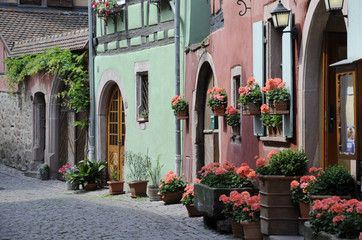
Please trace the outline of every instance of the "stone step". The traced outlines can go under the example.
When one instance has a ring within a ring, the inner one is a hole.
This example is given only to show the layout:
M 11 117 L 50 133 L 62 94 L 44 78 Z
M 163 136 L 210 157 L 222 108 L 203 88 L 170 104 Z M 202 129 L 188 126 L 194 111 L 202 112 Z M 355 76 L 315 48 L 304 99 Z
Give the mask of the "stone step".
M 39 174 L 38 171 L 26 171 L 25 173 L 24 171 L 24 176 L 35 178 L 39 178 Z
M 286 236 L 276 235 L 273 235 L 269 236 L 264 236 L 264 240 L 304 240 L 304 237 L 302 236 Z

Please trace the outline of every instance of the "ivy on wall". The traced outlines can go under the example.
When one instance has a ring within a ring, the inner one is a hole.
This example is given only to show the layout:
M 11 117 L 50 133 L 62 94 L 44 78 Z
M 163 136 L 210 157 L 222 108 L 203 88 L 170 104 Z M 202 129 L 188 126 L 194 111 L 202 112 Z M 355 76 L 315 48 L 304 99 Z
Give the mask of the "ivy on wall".
M 10 92 L 15 92 L 17 85 L 22 82 L 25 81 L 26 77 L 34 75 L 40 71 L 45 71 L 54 74 L 58 71 L 58 76 L 61 76 L 68 89 L 57 94 L 57 97 L 63 98 L 63 103 L 69 108 L 77 112 L 87 111 L 89 106 L 90 99 L 89 94 L 89 89 L 88 72 L 86 62 L 87 57 L 86 52 L 80 55 L 73 53 L 68 50 L 62 50 L 58 47 L 55 48 L 47 50 L 40 54 L 33 54 L 28 56 L 24 55 L 16 58 L 8 58 L 4 60 L 6 67 L 6 71 L 5 73 L 7 77 L 6 84 Z

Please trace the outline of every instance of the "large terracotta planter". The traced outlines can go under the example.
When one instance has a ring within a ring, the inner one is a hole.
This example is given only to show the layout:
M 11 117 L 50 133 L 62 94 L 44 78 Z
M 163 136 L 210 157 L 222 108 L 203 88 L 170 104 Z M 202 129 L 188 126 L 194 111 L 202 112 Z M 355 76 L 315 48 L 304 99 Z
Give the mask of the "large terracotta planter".
M 294 176 L 278 176 L 260 175 L 259 178 L 260 182 L 259 186 L 260 190 L 260 211 L 261 233 L 268 235 L 297 235 L 299 228 L 298 218 L 299 216 L 298 210 L 292 202 L 291 198 L 290 183 L 293 179 L 298 181 L 299 177 L 295 178 Z
M 97 183 L 89 183 L 85 185 L 85 189 L 88 191 L 93 191 L 97 189 L 98 185 Z
M 261 232 L 261 228 L 260 221 L 254 222 L 242 221 L 242 223 L 244 234 L 244 239 L 247 240 L 263 240 L 263 235 Z
M 198 211 L 194 206 L 194 204 L 189 204 L 184 206 L 186 207 L 186 208 L 188 212 L 189 217 L 200 217 L 204 215 Z
M 239 238 L 241 238 L 244 234 L 242 224 L 236 221 L 231 220 L 232 232 L 234 237 Z
M 145 197 L 147 196 L 146 191 L 147 193 L 147 186 L 148 180 L 144 181 L 138 181 L 128 182 L 130 189 L 131 193 L 131 197 L 134 198 L 141 197 Z
M 150 185 L 149 187 L 148 185 L 148 190 L 149 200 L 152 201 L 161 201 L 161 196 L 158 194 L 159 188 L 157 185 Z
M 243 104 L 242 109 L 242 115 L 246 116 L 251 115 L 259 115 L 261 114 L 260 105 L 261 104 L 249 103 L 245 103 L 247 104 Z
M 184 192 L 183 190 L 180 191 L 171 193 L 167 193 L 163 194 L 161 198 L 162 198 L 162 199 L 165 203 L 166 204 L 172 204 L 179 203 L 181 199 Z
M 308 220 L 309 218 L 310 207 L 310 203 L 307 203 L 299 202 L 300 218 L 302 220 Z
M 188 117 L 187 109 L 183 110 L 181 110 L 176 112 L 177 119 L 182 120 L 187 119 Z
M 107 183 L 109 186 L 109 194 L 114 195 L 120 194 L 124 194 L 125 193 L 124 188 L 124 181 L 107 181 Z
M 215 106 L 213 107 L 214 115 L 217 116 L 224 116 L 225 114 L 225 106 L 223 105 L 218 105 L 220 106 Z
M 248 191 L 252 196 L 258 194 L 258 189 L 250 188 L 213 188 L 200 183 L 194 183 L 194 202 L 195 208 L 206 216 L 210 218 L 217 219 L 225 219 L 224 215 L 220 212 L 223 210 L 224 206 L 223 202 L 219 201 L 219 197 L 223 194 L 229 196 L 231 191 L 237 191 L 240 193 L 244 191 Z

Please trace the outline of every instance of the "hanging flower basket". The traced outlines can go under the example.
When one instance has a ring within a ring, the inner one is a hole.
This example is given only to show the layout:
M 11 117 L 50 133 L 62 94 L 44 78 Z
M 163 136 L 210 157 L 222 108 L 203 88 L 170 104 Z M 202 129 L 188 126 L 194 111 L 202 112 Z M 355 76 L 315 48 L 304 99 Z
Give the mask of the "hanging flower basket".
M 225 106 L 223 105 L 218 105 L 220 106 L 215 106 L 213 107 L 213 111 L 215 116 L 225 116 Z
M 177 119 L 182 120 L 188 119 L 188 114 L 187 109 L 183 110 L 177 111 L 176 112 Z
M 242 114 L 245 116 L 254 115 L 260 115 L 261 113 L 260 108 L 260 104 L 257 104 L 250 102 L 243 104 L 242 110 Z
M 275 101 L 271 104 L 270 105 L 270 114 L 289 114 L 289 110 L 290 102 L 288 101 Z

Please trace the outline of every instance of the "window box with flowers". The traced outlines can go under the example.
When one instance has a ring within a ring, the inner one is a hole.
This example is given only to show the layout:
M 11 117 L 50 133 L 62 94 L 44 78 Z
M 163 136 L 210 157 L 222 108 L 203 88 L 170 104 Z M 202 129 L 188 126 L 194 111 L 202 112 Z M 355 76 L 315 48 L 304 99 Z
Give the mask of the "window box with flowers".
M 122 8 L 124 4 L 117 4 L 119 3 L 115 0 L 93 0 L 92 3 L 92 7 L 95 11 L 96 12 L 98 17 L 102 18 L 106 21 L 111 16 L 112 16 L 117 13 L 122 13 Z
M 197 210 L 194 206 L 194 186 L 186 186 L 184 190 L 184 193 L 181 200 L 181 203 L 186 206 L 188 213 L 189 217 L 199 217 L 203 215 L 203 214 L 198 211 Z M 199 182 L 199 178 L 198 180 L 197 178 L 195 182 Z
M 267 127 L 267 135 L 271 137 L 281 137 L 283 136 L 283 132 L 282 123 L 283 125 L 282 116 L 280 115 L 271 115 L 270 112 L 270 108 L 268 105 L 264 104 L 263 104 L 260 109 L 261 109 L 261 119 L 264 127 Z
M 267 102 L 270 107 L 270 114 L 289 114 L 289 104 L 290 106 L 289 98 L 290 96 L 286 87 L 285 86 L 286 83 L 284 82 L 279 78 L 275 78 L 273 79 L 268 79 L 265 87 L 263 87 L 261 91 L 265 93 Z
M 239 90 L 240 97 L 238 101 L 238 102 L 242 103 L 242 114 L 246 116 L 251 115 L 256 115 L 260 114 L 260 106 L 262 102 L 262 94 L 260 88 L 258 84 L 253 77 L 248 79 L 247 86 L 243 87 L 240 87 Z
M 171 107 L 177 117 L 177 119 L 187 119 L 188 117 L 188 103 L 185 98 L 183 94 L 181 95 L 177 95 L 171 99 Z
M 162 197 L 161 197 L 165 204 L 170 204 L 179 203 L 183 195 L 186 184 L 182 179 L 182 177 L 177 177 L 177 176 L 173 171 L 169 171 L 171 172 L 167 173 L 165 179 L 160 179 L 159 192 Z
M 268 155 L 269 161 L 262 158 L 257 159 L 256 165 L 257 167 L 256 171 L 259 179 L 261 215 L 261 233 L 268 235 L 297 235 L 299 228 L 298 216 L 299 218 L 298 210 L 292 202 L 291 196 L 290 185 L 291 181 L 295 180 L 299 180 L 300 176 L 304 175 L 307 170 L 307 158 L 304 152 L 298 149 L 294 150 L 286 149 L 279 152 L 271 151 Z
M 224 194 L 229 195 L 233 191 L 241 192 L 246 191 L 250 192 L 251 195 L 257 195 L 258 191 L 254 186 L 253 183 L 257 176 L 254 170 L 249 167 L 245 162 L 240 167 L 236 167 L 227 161 L 223 164 L 213 163 L 203 167 L 199 172 L 201 176 L 200 182 L 194 184 L 195 197 L 194 203 L 197 210 L 204 214 L 204 218 L 209 218 L 215 220 L 221 220 L 226 218 L 222 213 L 223 207 L 223 203 L 219 201 L 219 197 Z
M 227 125 L 231 126 L 232 128 L 232 134 L 235 135 L 240 135 L 240 111 L 236 109 L 231 106 L 227 106 L 225 114 L 226 114 L 226 119 Z
M 214 87 L 213 88 L 208 90 L 207 92 L 209 95 L 207 106 L 211 107 L 213 109 L 215 117 L 216 116 L 224 116 L 225 114 L 225 107 L 227 103 L 227 96 L 226 92 L 224 88 Z
M 236 237 L 241 237 L 243 234 L 245 239 L 263 240 L 263 236 L 260 230 L 260 195 L 251 196 L 249 192 L 245 191 L 240 193 L 236 191 L 232 191 L 229 196 L 225 195 L 221 195 L 219 199 L 221 201 L 224 203 L 224 210 L 221 212 L 228 218 L 232 221 L 232 225 L 233 235 Z

